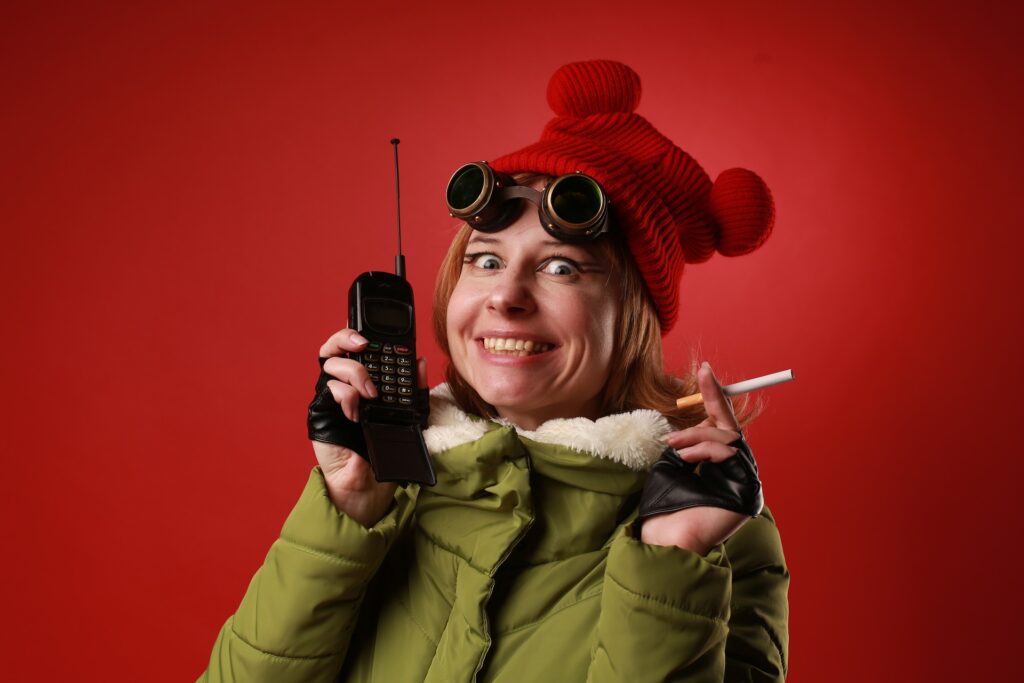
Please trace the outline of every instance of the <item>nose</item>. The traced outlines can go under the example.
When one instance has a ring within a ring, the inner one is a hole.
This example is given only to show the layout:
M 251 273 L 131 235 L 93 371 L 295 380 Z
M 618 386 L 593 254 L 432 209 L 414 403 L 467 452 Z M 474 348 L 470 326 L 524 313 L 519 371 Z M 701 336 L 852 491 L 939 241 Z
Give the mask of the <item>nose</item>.
M 536 309 L 536 305 L 530 274 L 517 269 L 507 268 L 500 276 L 492 279 L 492 288 L 487 297 L 487 309 L 506 317 L 522 317 L 530 314 Z

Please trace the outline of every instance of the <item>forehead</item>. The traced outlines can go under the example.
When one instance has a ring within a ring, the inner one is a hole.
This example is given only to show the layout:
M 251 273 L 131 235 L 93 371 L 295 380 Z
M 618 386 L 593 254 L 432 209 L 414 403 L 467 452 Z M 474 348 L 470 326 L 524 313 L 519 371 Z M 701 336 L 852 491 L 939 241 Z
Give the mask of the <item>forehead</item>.
M 545 231 L 541 225 L 536 211 L 527 209 L 515 222 L 505 229 L 491 233 L 472 231 L 467 244 L 467 249 L 491 248 L 522 251 L 533 250 L 555 251 L 582 256 L 584 255 L 597 259 L 603 255 L 603 251 L 594 243 L 571 244 L 558 240 Z

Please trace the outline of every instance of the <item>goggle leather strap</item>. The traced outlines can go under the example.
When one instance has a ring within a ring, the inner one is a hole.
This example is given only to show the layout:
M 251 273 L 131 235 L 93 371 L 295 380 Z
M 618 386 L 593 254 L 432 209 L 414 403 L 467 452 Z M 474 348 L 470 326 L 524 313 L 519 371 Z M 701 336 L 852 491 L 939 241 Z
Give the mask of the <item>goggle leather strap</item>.
M 502 187 L 498 195 L 499 201 L 506 201 L 511 198 L 519 198 L 527 200 L 538 206 L 540 206 L 544 192 L 543 190 L 537 190 L 531 187 L 522 185 L 509 185 Z

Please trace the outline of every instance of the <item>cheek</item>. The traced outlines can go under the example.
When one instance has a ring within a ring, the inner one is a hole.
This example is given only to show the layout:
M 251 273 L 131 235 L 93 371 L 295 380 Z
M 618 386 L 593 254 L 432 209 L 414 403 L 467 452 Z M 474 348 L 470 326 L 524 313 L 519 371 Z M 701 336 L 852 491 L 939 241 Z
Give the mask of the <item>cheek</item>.
M 614 329 L 618 310 L 618 305 L 607 295 L 602 293 L 593 297 L 586 305 L 587 314 L 593 322 L 594 329 L 600 330 L 604 332 L 610 331 Z
M 460 280 L 453 291 L 447 307 L 446 318 L 446 327 L 449 347 L 453 361 L 458 361 L 465 355 L 464 332 L 472 321 L 472 311 L 474 310 L 471 293 Z
M 605 366 L 609 366 L 615 343 L 615 335 L 618 307 L 603 297 L 600 301 L 594 302 L 587 317 L 589 324 L 589 334 L 593 348 L 595 358 Z

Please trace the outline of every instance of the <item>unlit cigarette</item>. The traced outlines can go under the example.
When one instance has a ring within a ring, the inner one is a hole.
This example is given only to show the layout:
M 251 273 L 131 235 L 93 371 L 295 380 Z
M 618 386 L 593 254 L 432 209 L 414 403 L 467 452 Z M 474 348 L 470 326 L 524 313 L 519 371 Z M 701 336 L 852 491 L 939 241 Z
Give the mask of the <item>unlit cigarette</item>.
M 722 387 L 725 396 L 733 396 L 746 393 L 781 383 L 793 380 L 794 376 L 792 369 L 786 370 L 755 378 L 742 381 Z M 677 408 L 684 408 L 703 403 L 703 397 L 701 393 L 697 393 L 677 399 Z

